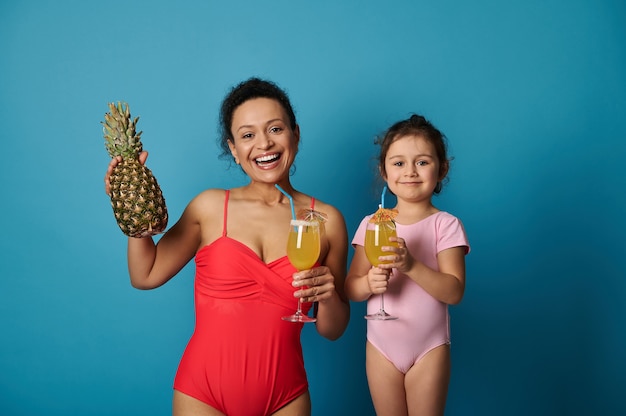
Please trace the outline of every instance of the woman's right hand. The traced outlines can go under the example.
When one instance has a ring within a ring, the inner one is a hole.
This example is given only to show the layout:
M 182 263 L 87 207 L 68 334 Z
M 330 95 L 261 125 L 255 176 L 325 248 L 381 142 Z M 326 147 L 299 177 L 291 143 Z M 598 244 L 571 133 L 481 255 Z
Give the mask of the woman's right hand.
M 123 160 L 122 156 L 118 156 L 112 159 L 108 166 L 104 179 L 105 187 L 105 193 L 110 196 L 110 177 L 113 172 L 114 168 Z M 139 155 L 138 159 L 141 164 L 145 164 L 146 160 L 148 156 L 148 151 L 142 151 Z

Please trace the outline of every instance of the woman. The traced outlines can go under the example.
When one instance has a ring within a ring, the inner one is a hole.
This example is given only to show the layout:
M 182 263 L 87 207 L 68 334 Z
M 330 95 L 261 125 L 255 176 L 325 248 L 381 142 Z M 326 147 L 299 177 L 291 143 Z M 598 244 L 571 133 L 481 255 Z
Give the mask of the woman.
M 228 190 L 208 189 L 191 200 L 176 224 L 165 233 L 156 245 L 151 238 L 128 238 L 128 259 L 131 283 L 135 288 L 150 289 L 161 286 L 174 276 L 195 256 L 196 266 L 195 293 L 196 327 L 180 363 L 174 384 L 173 415 L 299 415 L 312 413 L 300 339 L 302 324 L 282 321 L 281 316 L 292 314 L 300 300 L 308 307 L 315 301 L 316 329 L 323 336 L 333 341 L 342 335 L 349 321 L 349 304 L 343 290 L 347 258 L 347 233 L 344 218 L 336 208 L 295 190 L 291 184 L 289 174 L 298 150 L 300 133 L 288 95 L 272 82 L 252 78 L 233 88 L 223 101 L 220 116 L 222 135 L 220 144 L 249 177 L 248 185 Z M 315 210 L 327 215 L 317 267 L 297 273 L 286 257 L 288 228 L 292 213 L 313 206 Z M 119 158 L 110 163 L 105 179 L 108 194 L 108 179 Z M 280 186 L 290 197 L 285 196 L 275 185 Z

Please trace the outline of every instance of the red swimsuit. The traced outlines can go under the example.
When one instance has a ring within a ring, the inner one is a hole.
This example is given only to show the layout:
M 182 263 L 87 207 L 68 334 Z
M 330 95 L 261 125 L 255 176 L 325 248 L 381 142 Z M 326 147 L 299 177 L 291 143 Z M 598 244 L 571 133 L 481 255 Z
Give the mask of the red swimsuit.
M 266 265 L 249 247 L 227 236 L 226 231 L 229 190 L 225 193 L 223 236 L 196 252 L 195 306 L 196 310 L 196 327 L 180 363 L 174 384 L 176 390 L 193 397 L 230 416 L 245 415 L 267 415 L 273 413 L 308 390 L 300 338 L 302 324 L 283 321 L 280 316 L 291 315 L 297 308 L 297 298 L 293 297 L 292 275 L 296 270 L 285 256 Z M 310 304 L 302 304 L 305 311 L 310 308 Z

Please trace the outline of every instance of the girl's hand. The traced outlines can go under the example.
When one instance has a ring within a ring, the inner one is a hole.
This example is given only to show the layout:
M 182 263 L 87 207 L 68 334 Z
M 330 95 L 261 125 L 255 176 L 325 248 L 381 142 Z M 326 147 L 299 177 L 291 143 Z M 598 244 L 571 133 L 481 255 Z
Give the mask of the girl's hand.
M 378 267 L 372 267 L 368 272 L 367 279 L 370 291 L 373 294 L 381 294 L 387 291 L 388 281 L 390 277 L 391 269 L 385 269 Z
M 403 273 L 410 271 L 416 261 L 411 255 L 406 247 L 405 239 L 398 237 L 390 237 L 390 241 L 394 241 L 397 242 L 398 246 L 387 246 L 386 251 L 391 253 L 385 256 L 381 256 L 381 260 L 384 260 L 386 263 L 379 265 L 379 267 L 389 271 L 394 268 Z
M 294 273 L 292 285 L 297 288 L 302 287 L 302 289 L 295 292 L 294 296 L 298 297 L 304 302 L 323 302 L 332 297 L 335 292 L 334 276 L 330 273 L 330 269 L 325 266 L 321 266 L 315 268 Z
M 106 171 L 104 179 L 105 187 L 105 193 L 110 196 L 110 177 L 114 169 L 123 159 L 121 156 L 116 156 L 118 157 L 113 158 L 109 164 Z M 145 164 L 146 160 L 148 156 L 148 151 L 142 151 L 139 155 L 139 160 L 141 164 Z

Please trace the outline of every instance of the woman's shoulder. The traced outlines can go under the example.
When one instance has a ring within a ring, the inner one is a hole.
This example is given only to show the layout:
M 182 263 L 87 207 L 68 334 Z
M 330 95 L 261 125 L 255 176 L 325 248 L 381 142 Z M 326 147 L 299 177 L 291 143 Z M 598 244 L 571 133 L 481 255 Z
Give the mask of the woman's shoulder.
M 216 204 L 224 205 L 226 190 L 214 188 L 205 190 L 196 195 L 189 203 L 189 207 L 201 207 L 212 206 Z
M 200 192 L 200 193 L 195 196 L 193 200 L 199 199 L 203 200 L 207 199 L 222 198 L 223 200 L 226 190 L 217 188 L 211 188 Z
M 330 219 L 334 218 L 341 221 L 344 221 L 344 217 L 340 210 L 333 205 L 329 203 L 316 199 L 315 198 L 314 207 L 315 211 L 321 212 L 326 215 Z

